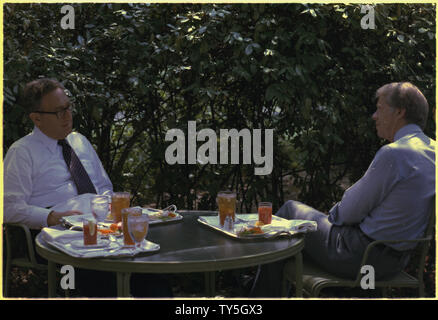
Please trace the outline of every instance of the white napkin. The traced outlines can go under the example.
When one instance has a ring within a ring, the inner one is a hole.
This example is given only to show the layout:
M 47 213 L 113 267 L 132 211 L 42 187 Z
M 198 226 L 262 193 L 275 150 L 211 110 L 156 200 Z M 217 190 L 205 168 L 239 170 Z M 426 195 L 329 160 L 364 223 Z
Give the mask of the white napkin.
M 315 221 L 305 220 L 294 220 L 296 219 L 291 220 L 281 219 L 283 220 L 273 218 L 272 223 L 261 227 L 264 232 L 287 231 L 294 233 L 303 233 L 307 232 L 316 231 L 317 227 L 317 223 Z
M 47 243 L 61 251 L 71 256 L 79 258 L 117 257 L 124 256 L 133 256 L 140 253 L 151 252 L 155 252 L 160 250 L 160 245 L 147 240 L 142 243 L 141 247 L 134 250 L 130 247 L 124 246 L 123 237 L 118 238 L 114 241 L 102 240 L 108 242 L 107 246 L 95 248 L 92 247 L 88 248 L 79 248 L 71 245 L 71 241 L 83 239 L 83 232 L 79 231 L 53 229 L 55 228 L 48 228 L 43 228 L 41 232 L 43 238 Z
M 43 228 L 41 232 L 44 240 L 48 242 L 56 242 L 62 244 L 67 244 L 74 240 L 81 239 L 83 238 L 83 232 L 77 231 L 65 230 L 61 230 L 53 228 L 47 227 L 48 228 Z

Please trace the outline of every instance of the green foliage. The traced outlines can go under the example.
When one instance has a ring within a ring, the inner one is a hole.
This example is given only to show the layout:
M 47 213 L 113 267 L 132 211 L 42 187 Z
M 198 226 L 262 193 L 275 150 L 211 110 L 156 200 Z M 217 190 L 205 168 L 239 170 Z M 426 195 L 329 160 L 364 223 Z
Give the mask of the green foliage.
M 62 81 L 69 90 L 76 105 L 74 128 L 91 139 L 117 190 L 130 190 L 137 204 L 155 203 L 160 208 L 172 203 L 179 208 L 216 209 L 215 196 L 220 189 L 232 189 L 238 191 L 242 211 L 251 211 L 259 200 L 272 200 L 276 209 L 295 192 L 297 199 L 326 211 L 341 197 L 344 187 L 342 180 L 354 181 L 362 175 L 381 143 L 377 138 L 371 116 L 375 109 L 373 96 L 376 89 L 387 82 L 411 81 L 423 91 L 431 107 L 435 108 L 435 6 L 427 4 L 388 4 L 376 5 L 376 29 L 361 29 L 360 5 L 284 4 L 118 4 L 75 4 L 75 30 L 63 30 L 60 26 L 62 4 L 5 4 L 4 9 L 4 150 L 32 128 L 17 100 L 20 90 L 26 82 L 41 76 L 54 77 Z M 271 175 L 254 176 L 254 165 L 167 165 L 164 154 L 169 142 L 163 140 L 168 129 L 179 128 L 186 132 L 188 120 L 197 120 L 197 129 L 210 128 L 218 133 L 220 129 L 274 129 L 274 168 Z M 434 138 L 435 124 L 431 113 L 426 132 Z

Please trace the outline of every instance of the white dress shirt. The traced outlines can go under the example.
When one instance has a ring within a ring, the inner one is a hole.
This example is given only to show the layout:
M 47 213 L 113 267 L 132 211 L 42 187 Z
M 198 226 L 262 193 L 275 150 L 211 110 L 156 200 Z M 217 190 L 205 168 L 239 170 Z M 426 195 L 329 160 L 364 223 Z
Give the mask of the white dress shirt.
M 63 157 L 62 148 L 56 140 L 47 136 L 35 127 L 33 132 L 13 143 L 7 152 L 4 162 L 4 221 L 12 223 L 23 223 L 33 229 L 38 229 L 47 226 L 47 217 L 50 212 L 50 208 L 57 204 L 68 200 L 78 195 L 76 187 Z M 98 194 L 109 194 L 112 190 L 112 184 L 102 164 L 90 142 L 81 134 L 73 132 L 68 135 L 66 139 L 77 155 L 93 183 Z

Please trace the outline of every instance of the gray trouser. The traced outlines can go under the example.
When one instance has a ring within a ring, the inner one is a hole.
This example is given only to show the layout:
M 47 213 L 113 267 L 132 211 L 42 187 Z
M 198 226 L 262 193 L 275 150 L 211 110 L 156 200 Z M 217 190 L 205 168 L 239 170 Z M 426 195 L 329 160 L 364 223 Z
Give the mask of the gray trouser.
M 347 278 L 353 279 L 357 276 L 365 249 L 372 240 L 365 235 L 357 226 L 337 226 L 330 223 L 327 215 L 311 207 L 297 201 L 289 200 L 279 209 L 276 215 L 287 219 L 313 220 L 317 222 L 317 231 L 307 233 L 305 236 L 304 259 L 310 259 L 332 274 Z M 375 278 L 378 279 L 384 276 L 398 272 L 405 266 L 409 258 L 409 254 L 398 253 L 395 250 L 385 246 L 381 246 L 371 251 L 367 264 L 372 265 L 375 270 Z M 281 295 L 281 284 L 284 261 L 280 261 L 275 263 L 260 266 L 251 294 L 251 296 L 278 297 Z

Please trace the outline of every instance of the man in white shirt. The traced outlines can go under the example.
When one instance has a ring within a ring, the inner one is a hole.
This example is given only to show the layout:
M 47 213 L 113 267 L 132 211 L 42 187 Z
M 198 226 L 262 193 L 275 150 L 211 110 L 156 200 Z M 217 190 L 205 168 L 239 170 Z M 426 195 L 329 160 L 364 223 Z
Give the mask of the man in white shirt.
M 39 79 L 26 84 L 23 95 L 23 101 L 35 126 L 31 133 L 12 144 L 6 155 L 4 163 L 4 222 L 27 224 L 35 236 L 41 228 L 59 224 L 61 217 L 83 213 L 75 210 L 60 212 L 53 211 L 51 208 L 83 193 L 79 189 L 78 183 L 67 165 L 73 159 L 64 159 L 63 148 L 60 143 L 65 141 L 73 150 L 86 172 L 88 182 L 92 184 L 87 190 L 101 194 L 111 194 L 113 187 L 111 182 L 90 142 L 82 135 L 72 131 L 72 105 L 65 92 L 65 88 L 57 81 L 50 79 Z M 116 295 L 116 281 L 114 273 L 77 269 L 76 274 L 77 287 L 82 294 L 89 297 L 111 297 Z M 167 280 L 159 275 L 135 274 L 131 278 L 131 285 L 134 296 L 140 296 L 171 297 L 172 292 Z M 37 260 L 44 262 L 42 258 L 37 255 Z
M 23 101 L 35 126 L 31 133 L 12 144 L 7 153 L 4 162 L 4 222 L 24 223 L 32 229 L 37 229 L 58 224 L 61 217 L 77 214 L 81 214 L 81 212 L 73 210 L 62 212 L 56 212 L 49 209 L 55 205 L 61 203 L 78 195 L 78 191 L 64 159 L 61 146 L 57 141 L 65 139 L 75 152 L 86 171 L 98 194 L 109 194 L 112 190 L 112 184 L 90 142 L 82 135 L 72 131 L 72 106 L 63 86 L 59 82 L 49 79 L 38 79 L 26 85 L 23 96 Z

